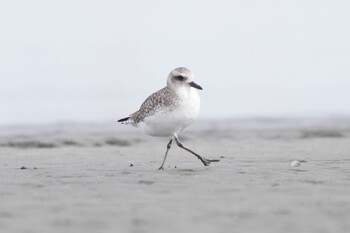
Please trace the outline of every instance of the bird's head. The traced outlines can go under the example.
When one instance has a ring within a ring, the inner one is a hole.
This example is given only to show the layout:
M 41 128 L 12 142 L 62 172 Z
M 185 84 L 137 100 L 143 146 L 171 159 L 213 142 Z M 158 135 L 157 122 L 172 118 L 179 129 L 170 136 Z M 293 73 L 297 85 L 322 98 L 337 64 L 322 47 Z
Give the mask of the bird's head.
M 173 89 L 176 89 L 181 87 L 194 88 L 201 90 L 203 88 L 191 80 L 194 78 L 190 70 L 184 67 L 178 67 L 170 72 L 167 82 L 167 86 Z

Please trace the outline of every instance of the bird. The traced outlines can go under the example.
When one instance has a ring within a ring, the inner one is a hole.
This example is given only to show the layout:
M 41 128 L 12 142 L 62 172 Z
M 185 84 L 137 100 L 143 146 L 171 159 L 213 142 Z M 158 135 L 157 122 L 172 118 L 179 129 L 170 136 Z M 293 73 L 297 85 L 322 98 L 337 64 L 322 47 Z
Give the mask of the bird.
M 189 152 L 198 158 L 202 162 L 204 166 L 208 166 L 212 162 L 219 162 L 219 159 L 208 159 L 191 150 L 182 143 L 179 138 L 179 134 L 183 132 L 188 126 L 194 122 L 198 115 L 200 110 L 200 97 L 197 90 L 202 90 L 202 87 L 194 82 L 192 73 L 187 67 L 177 67 L 169 73 L 165 87 L 152 94 L 143 102 L 138 111 L 137 111 L 117 121 L 123 124 L 130 124 L 135 127 L 142 129 L 145 134 L 156 137 L 166 137 L 170 138 L 166 150 L 163 161 L 158 170 L 163 170 L 168 153 L 171 148 L 173 139 L 179 147 Z

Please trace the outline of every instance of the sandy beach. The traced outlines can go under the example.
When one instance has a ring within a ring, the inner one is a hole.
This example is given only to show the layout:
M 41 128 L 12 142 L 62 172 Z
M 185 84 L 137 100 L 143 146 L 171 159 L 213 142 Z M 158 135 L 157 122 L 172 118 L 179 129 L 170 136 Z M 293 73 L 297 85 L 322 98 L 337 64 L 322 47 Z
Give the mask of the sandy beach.
M 161 233 L 168 232 L 223 232 L 307 232 L 350 232 L 350 119 L 251 119 L 247 120 L 213 121 L 200 121 L 182 135 L 183 143 L 206 158 L 219 158 L 221 162 L 205 167 L 192 155 L 173 145 L 163 171 L 157 170 L 162 161 L 168 139 L 154 138 L 141 134 L 135 129 L 114 123 L 98 124 L 62 124 L 47 126 L 22 126 L 2 127 L 0 133 L 0 232 L 10 233 L 69 232 L 80 233 L 99 232 Z M 297 168 L 289 165 L 296 159 L 302 162 Z

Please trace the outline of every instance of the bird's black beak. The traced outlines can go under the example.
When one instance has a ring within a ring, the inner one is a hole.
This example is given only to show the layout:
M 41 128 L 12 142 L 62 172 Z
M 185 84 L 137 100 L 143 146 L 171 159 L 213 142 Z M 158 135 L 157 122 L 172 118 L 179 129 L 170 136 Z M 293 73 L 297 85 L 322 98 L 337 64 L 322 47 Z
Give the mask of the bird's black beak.
M 201 86 L 200 86 L 194 82 L 193 81 L 189 83 L 190 86 L 197 89 L 202 90 L 203 90 Z

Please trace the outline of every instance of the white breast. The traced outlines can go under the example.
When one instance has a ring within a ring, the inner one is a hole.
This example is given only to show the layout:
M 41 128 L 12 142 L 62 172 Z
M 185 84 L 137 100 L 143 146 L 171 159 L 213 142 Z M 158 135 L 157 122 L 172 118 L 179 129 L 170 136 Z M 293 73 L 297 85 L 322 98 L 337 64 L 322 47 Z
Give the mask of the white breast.
M 200 98 L 198 92 L 193 88 L 189 88 L 189 90 L 180 90 L 180 93 L 179 93 L 181 101 L 181 106 L 179 109 L 183 118 L 183 120 L 191 121 L 191 122 L 196 119 L 199 113 L 200 109 Z
M 177 108 L 176 108 L 171 111 L 161 110 L 152 116 L 147 117 L 144 122 L 141 126 L 146 134 L 153 136 L 158 136 L 162 137 L 171 136 L 176 133 L 177 134 L 181 133 L 184 129 L 190 125 L 197 117 L 199 113 L 200 109 L 200 98 L 198 92 L 192 88 L 182 88 L 176 91 L 179 97 L 178 101 L 179 101 Z

